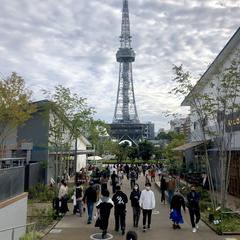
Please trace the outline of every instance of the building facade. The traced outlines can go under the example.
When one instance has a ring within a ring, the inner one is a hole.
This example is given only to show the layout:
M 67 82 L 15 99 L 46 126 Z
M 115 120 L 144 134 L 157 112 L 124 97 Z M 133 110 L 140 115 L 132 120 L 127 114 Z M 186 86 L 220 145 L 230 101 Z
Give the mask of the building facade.
M 188 143 L 175 149 L 178 150 L 183 151 L 188 162 L 198 165 L 197 163 L 202 159 L 201 157 L 204 153 L 203 146 L 207 141 L 208 154 L 210 161 L 211 172 L 214 177 L 214 183 L 217 189 L 220 187 L 222 180 L 220 170 L 221 169 L 220 160 L 221 152 L 225 151 L 227 155 L 231 153 L 228 192 L 235 196 L 240 197 L 240 128 L 239 111 L 237 107 L 230 107 L 234 99 L 234 106 L 240 106 L 239 92 L 240 90 L 239 84 L 240 64 L 239 58 L 240 54 L 239 50 L 240 46 L 240 28 L 239 28 L 199 80 L 192 90 L 184 100 L 181 106 L 189 106 L 191 111 L 190 116 L 190 125 L 191 135 L 189 143 Z M 220 107 L 213 112 L 215 115 L 208 116 L 205 114 L 202 118 L 198 113 L 197 115 L 193 103 L 193 97 L 200 94 L 206 98 L 202 98 L 200 105 L 206 103 L 206 99 L 211 99 L 212 103 L 219 103 Z M 231 83 L 234 79 L 236 84 L 230 88 L 228 90 L 230 94 L 226 91 L 226 86 Z M 199 170 L 204 172 L 204 163 L 199 162 Z M 229 70 L 231 66 L 231 72 L 236 71 L 235 78 L 229 77 L 231 73 Z M 225 107 L 226 108 L 221 108 L 223 102 Z M 223 80 L 227 83 L 223 85 Z M 220 102 L 221 98 L 224 100 Z
M 88 150 L 91 145 L 89 141 L 83 136 L 79 137 L 77 140 L 77 160 L 76 167 L 74 162 L 75 148 L 75 141 L 71 140 L 69 143 L 69 133 L 68 128 L 62 129 L 61 138 L 58 142 L 62 141 L 57 146 L 54 141 L 54 134 L 52 121 L 58 119 L 60 115 L 55 112 L 51 107 L 51 102 L 44 100 L 34 103 L 37 107 L 37 111 L 33 114 L 31 118 L 25 122 L 25 124 L 15 129 L 11 135 L 6 139 L 7 155 L 10 158 L 20 158 L 25 159 L 24 164 L 31 163 L 32 172 L 38 172 L 34 178 L 34 183 L 42 182 L 46 184 L 50 183 L 51 178 L 55 179 L 63 176 L 56 176 L 56 171 L 63 173 L 66 171 L 74 174 L 75 167 L 77 171 L 86 166 L 88 153 L 93 153 L 93 150 Z M 34 163 L 38 163 L 41 167 L 37 170 L 36 166 L 32 165 Z M 61 164 L 60 157 L 64 157 L 64 165 Z
M 176 119 L 170 121 L 170 131 L 175 132 L 181 134 L 183 134 L 185 137 L 187 141 L 190 137 L 191 132 L 190 125 L 190 117 L 188 116 L 189 117 Z
M 145 123 L 145 129 L 144 134 L 146 139 L 149 140 L 154 140 L 155 136 L 155 128 L 154 123 L 150 122 L 146 122 L 148 123 Z

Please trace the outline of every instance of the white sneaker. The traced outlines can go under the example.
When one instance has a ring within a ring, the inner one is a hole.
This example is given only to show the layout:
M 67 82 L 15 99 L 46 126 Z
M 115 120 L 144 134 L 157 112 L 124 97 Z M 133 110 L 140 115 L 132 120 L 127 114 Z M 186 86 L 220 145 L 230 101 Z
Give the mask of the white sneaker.
M 197 229 L 195 228 L 193 228 L 192 232 L 195 233 L 197 232 Z
M 199 229 L 199 225 L 197 223 L 196 225 L 196 229 L 198 230 Z

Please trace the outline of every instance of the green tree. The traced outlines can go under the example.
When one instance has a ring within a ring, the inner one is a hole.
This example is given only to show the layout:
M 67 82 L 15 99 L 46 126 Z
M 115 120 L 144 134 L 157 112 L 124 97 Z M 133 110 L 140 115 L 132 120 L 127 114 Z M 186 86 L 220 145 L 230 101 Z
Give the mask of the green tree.
M 63 175 L 63 172 L 66 167 L 66 160 L 63 152 L 68 151 L 73 144 L 74 141 L 75 145 L 75 150 L 74 159 L 76 165 L 77 151 L 77 139 L 82 135 L 86 135 L 91 127 L 90 128 L 93 118 L 94 110 L 87 105 L 87 100 L 81 97 L 76 94 L 71 93 L 70 89 L 60 85 L 55 87 L 55 92 L 44 91 L 44 93 L 51 101 L 49 106 L 51 111 L 50 126 L 50 144 L 56 152 L 55 167 L 56 178 Z
M 129 153 L 129 149 L 130 147 L 128 142 L 124 142 L 119 144 L 118 145 L 117 152 L 116 154 L 118 162 L 121 163 L 125 160 L 127 160 L 128 155 Z
M 129 147 L 128 152 L 128 158 L 133 161 L 139 157 L 139 151 L 138 147 L 134 146 L 130 146 L 132 147 Z
M 17 73 L 12 73 L 11 76 L 0 80 L 0 107 L 1 111 L 0 112 L 0 155 L 4 156 L 5 142 L 7 136 L 11 134 L 13 130 L 20 126 L 29 119 L 36 110 L 35 106 L 31 102 L 31 98 L 32 94 L 31 91 L 26 88 L 25 85 L 24 79 L 16 74 Z
M 169 133 L 163 132 L 159 132 L 156 138 L 158 140 L 169 140 L 170 142 L 171 138 L 171 137 Z
M 109 129 L 109 125 L 103 121 L 101 120 L 97 120 L 91 119 L 89 122 L 88 127 L 85 132 L 85 134 L 86 136 L 94 147 L 96 152 L 96 155 L 101 155 L 105 154 L 105 151 L 108 151 L 108 145 L 112 143 L 109 143 L 109 133 L 108 135 Z
M 139 157 L 140 157 L 144 160 L 149 160 L 152 156 L 154 152 L 154 148 L 153 144 L 145 140 L 144 142 L 140 142 L 138 146 L 139 148 Z
M 180 157 L 181 159 L 181 155 L 180 154 L 173 151 L 173 149 L 179 146 L 184 144 L 185 140 L 185 136 L 182 134 L 172 132 L 170 133 L 171 137 L 171 141 L 167 146 L 166 145 L 162 151 L 162 154 L 165 160 L 165 164 L 167 164 L 170 172 L 177 173 L 180 168 L 181 164 Z

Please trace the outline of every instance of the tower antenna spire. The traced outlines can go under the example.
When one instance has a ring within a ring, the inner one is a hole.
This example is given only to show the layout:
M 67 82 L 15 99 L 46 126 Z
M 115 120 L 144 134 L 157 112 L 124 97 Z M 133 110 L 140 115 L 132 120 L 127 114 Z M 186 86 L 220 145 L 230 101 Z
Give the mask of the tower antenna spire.
M 130 48 L 131 46 L 131 41 L 130 28 L 129 11 L 128 4 L 128 0 L 123 0 L 122 18 L 121 33 L 120 40 L 121 44 L 121 48 Z

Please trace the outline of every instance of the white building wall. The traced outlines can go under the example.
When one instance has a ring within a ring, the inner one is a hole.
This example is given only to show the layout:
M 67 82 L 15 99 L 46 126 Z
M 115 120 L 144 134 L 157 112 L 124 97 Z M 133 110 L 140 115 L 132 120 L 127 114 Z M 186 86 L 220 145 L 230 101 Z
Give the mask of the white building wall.
M 216 69 L 214 74 L 212 74 L 211 78 L 208 79 L 208 82 L 201 91 L 201 94 L 206 94 L 212 97 L 217 97 L 216 86 L 219 86 L 220 84 L 218 79 L 218 75 L 222 74 L 225 69 L 230 66 L 232 60 L 235 56 L 237 49 L 240 49 L 240 42 L 237 47 L 235 49 L 228 57 L 224 59 L 224 61 L 221 66 L 220 64 L 217 69 Z M 203 137 L 201 129 L 199 123 L 197 114 L 192 111 L 192 108 L 190 112 L 191 130 L 191 141 L 198 141 L 203 140 Z M 240 148 L 240 132 L 236 130 L 233 134 L 232 148 L 234 149 Z M 216 120 L 214 120 L 208 119 L 208 123 L 207 127 L 212 130 L 216 129 Z M 238 98 L 236 103 L 240 103 L 240 98 Z M 206 139 L 210 139 L 211 137 L 206 135 Z M 215 87 L 211 87 L 212 84 L 216 85 L 215 86 Z M 195 128 L 194 130 L 194 126 L 195 124 Z
M 27 195 L 25 195 L 25 197 L 11 204 L 4 207 L 0 208 L 0 231 L 4 229 L 20 226 L 25 225 L 27 222 Z M 4 232 L 0 232 L 0 240 L 12 240 L 11 236 L 12 232 L 10 231 L 6 231 Z M 19 228 L 15 230 L 14 234 L 15 238 L 13 239 L 18 240 L 25 232 L 25 227 L 21 228 Z
M 82 155 L 78 155 L 77 158 L 77 172 L 80 171 L 81 168 L 85 168 L 86 167 L 87 159 L 87 155 L 85 154 L 80 154 Z M 83 140 L 81 138 L 79 139 L 78 140 L 78 150 L 86 150 L 87 148 L 87 147 Z
M 77 160 L 77 172 L 79 172 L 81 168 L 85 168 L 86 166 L 86 161 L 87 157 L 86 154 L 82 154 L 84 155 L 78 155 Z

